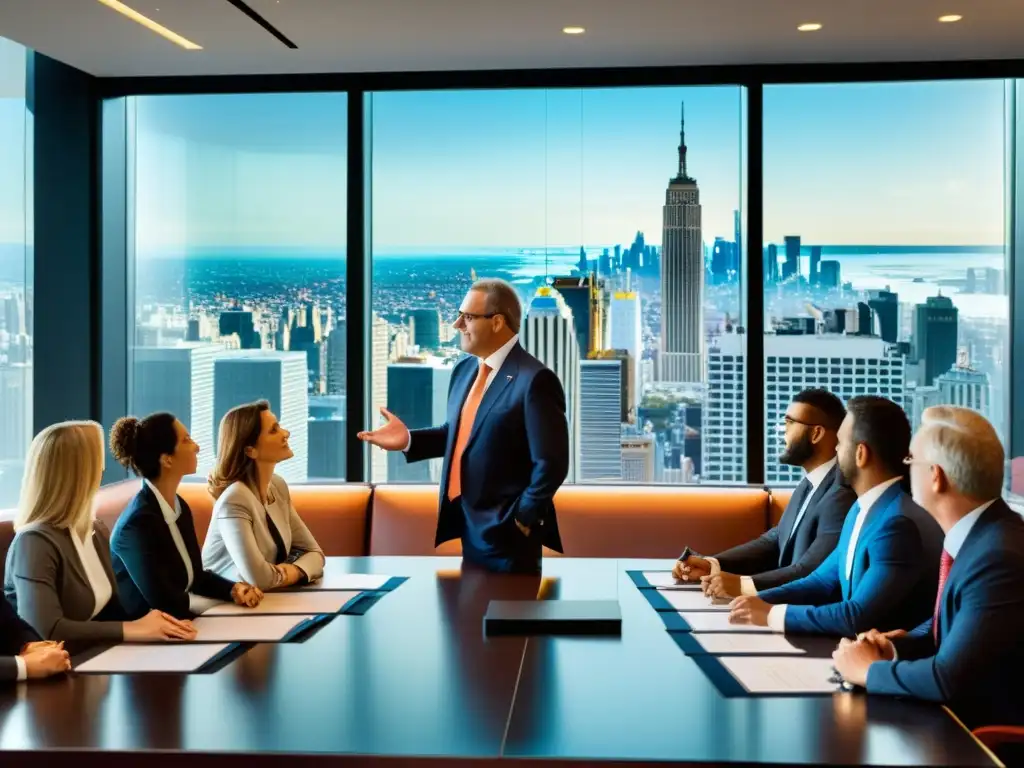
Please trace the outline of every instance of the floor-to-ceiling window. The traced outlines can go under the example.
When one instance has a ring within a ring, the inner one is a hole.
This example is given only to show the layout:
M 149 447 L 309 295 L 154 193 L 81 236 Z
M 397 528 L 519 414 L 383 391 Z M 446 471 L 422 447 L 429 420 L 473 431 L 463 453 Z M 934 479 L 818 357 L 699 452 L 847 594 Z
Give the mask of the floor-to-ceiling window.
M 770 485 L 792 483 L 799 477 L 798 468 L 779 464 L 783 416 L 792 396 L 804 388 L 825 387 L 844 400 L 862 394 L 882 395 L 902 405 L 915 429 L 928 405 L 951 404 L 971 407 L 983 413 L 1009 443 L 1009 312 L 1005 190 L 1006 158 L 1005 126 L 1006 84 L 1002 79 L 949 81 L 765 86 L 764 93 L 764 154 L 765 476 Z
M 442 423 L 452 367 L 460 352 L 459 333 L 451 327 L 466 292 L 476 278 L 502 278 L 517 288 L 523 307 L 521 344 L 558 374 L 566 395 L 571 451 L 569 482 L 745 482 L 745 433 L 742 426 L 745 347 L 742 343 L 743 205 L 741 194 L 744 89 L 734 86 L 597 89 L 537 89 L 375 93 L 372 97 L 372 314 L 370 321 L 371 407 L 385 405 L 412 428 Z M 413 464 L 373 448 L 370 463 L 373 482 L 437 482 L 440 462 Z
M 130 161 L 129 205 L 134 247 L 129 410 L 138 415 L 167 410 L 179 416 L 201 447 L 199 475 L 211 469 L 218 449 L 218 424 L 230 407 L 262 399 L 268 400 L 280 422 L 289 432 L 294 457 L 276 469 L 288 482 L 345 478 L 346 307 L 345 299 L 347 96 L 343 93 L 293 94 L 147 96 L 128 99 Z
M 0 509 L 12 507 L 17 503 L 26 452 L 33 436 L 32 359 L 32 167 L 32 123 L 26 100 L 27 50 L 19 44 L 0 38 Z

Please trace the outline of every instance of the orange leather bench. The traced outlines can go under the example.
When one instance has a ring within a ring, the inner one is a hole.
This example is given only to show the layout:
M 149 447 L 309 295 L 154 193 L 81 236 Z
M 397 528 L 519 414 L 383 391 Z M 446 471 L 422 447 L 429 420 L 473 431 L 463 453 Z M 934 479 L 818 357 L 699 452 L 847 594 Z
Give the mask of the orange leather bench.
M 769 495 L 761 488 L 686 487 L 609 485 L 565 485 L 554 498 L 565 555 L 578 557 L 675 558 L 686 544 L 698 551 L 714 553 L 757 537 L 767 530 Z M 437 514 L 438 488 L 433 485 L 376 485 L 374 489 L 370 544 L 370 555 L 434 555 L 433 545 Z M 437 554 L 452 555 L 462 552 L 459 541 L 449 541 L 436 550 Z
M 612 485 L 564 485 L 554 500 L 567 557 L 674 558 L 686 544 L 697 551 L 713 553 L 755 538 L 777 522 L 789 498 L 790 490 L 769 492 L 759 487 L 646 486 Z M 328 556 L 389 555 L 459 555 L 462 549 L 457 539 L 434 549 L 438 491 L 437 485 L 393 485 L 339 484 L 291 486 L 292 499 L 299 513 Z M 137 491 L 140 481 L 131 480 L 103 487 L 96 498 L 96 514 L 111 528 Z M 200 544 L 205 540 L 214 504 L 202 483 L 185 483 L 179 491 L 192 510 Z M 0 556 L 5 556 L 13 531 L 10 523 L 0 519 Z

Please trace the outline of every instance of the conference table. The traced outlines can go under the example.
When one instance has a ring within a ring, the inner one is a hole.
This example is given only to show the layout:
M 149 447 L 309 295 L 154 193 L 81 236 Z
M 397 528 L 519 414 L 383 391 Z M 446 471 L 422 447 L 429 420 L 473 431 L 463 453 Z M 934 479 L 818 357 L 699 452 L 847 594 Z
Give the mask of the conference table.
M 660 618 L 630 579 L 626 570 L 667 569 L 667 561 L 546 558 L 542 577 L 495 575 L 462 565 L 459 558 L 421 557 L 329 558 L 327 572 L 384 574 L 410 577 L 361 616 L 338 615 L 295 643 L 244 645 L 209 672 L 190 674 L 69 675 L 0 690 L 0 765 L 72 765 L 101 760 L 104 766 L 258 766 L 276 764 L 289 754 L 316 765 L 391 765 L 416 763 L 469 766 L 520 762 L 548 766 L 600 760 L 610 765 L 637 765 L 650 761 L 690 765 L 736 764 L 992 766 L 992 757 L 949 712 L 940 706 L 854 693 L 790 697 L 725 697 L 672 639 Z M 621 637 L 484 636 L 482 620 L 490 600 L 618 599 L 622 614 Z

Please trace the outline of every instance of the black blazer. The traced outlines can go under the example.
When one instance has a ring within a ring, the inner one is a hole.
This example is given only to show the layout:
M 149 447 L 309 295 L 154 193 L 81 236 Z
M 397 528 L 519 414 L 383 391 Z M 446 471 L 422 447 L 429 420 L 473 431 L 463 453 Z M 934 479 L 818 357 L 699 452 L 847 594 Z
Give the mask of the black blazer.
M 21 618 L 7 600 L 0 596 L 0 681 L 17 681 L 18 667 L 14 657 L 19 654 L 23 646 L 28 643 L 41 641 L 41 638 L 35 630 Z
M 516 520 L 531 530 L 531 538 L 539 537 L 542 544 L 556 551 L 563 551 L 552 498 L 568 474 L 569 450 L 565 395 L 556 374 L 515 343 L 481 400 L 462 459 L 462 503 L 466 516 L 446 503 L 449 474 L 462 406 L 478 374 L 479 358 L 468 356 L 456 364 L 451 376 L 445 425 L 411 431 L 411 444 L 405 458 L 410 461 L 444 457 L 440 489 L 440 512 L 434 546 L 461 535 L 465 525 L 475 525 L 477 535 L 500 549 L 514 550 L 522 534 L 515 524 Z
M 155 608 L 181 619 L 191 618 L 187 589 L 187 572 L 154 492 L 146 483 L 118 519 L 110 541 L 112 564 L 122 605 L 130 616 L 138 618 Z M 178 497 L 181 512 L 177 525 L 192 565 L 193 581 L 190 591 L 197 595 L 230 602 L 233 582 L 203 569 L 200 550 L 190 509 L 184 500 Z
M 716 556 L 723 571 L 751 577 L 758 592 L 785 584 L 807 576 L 817 568 L 837 546 L 846 516 L 856 499 L 856 493 L 844 482 L 837 463 L 828 473 L 814 492 L 798 528 L 793 535 L 792 529 L 801 505 L 801 500 L 795 494 L 791 498 L 778 525 L 755 540 L 728 550 Z

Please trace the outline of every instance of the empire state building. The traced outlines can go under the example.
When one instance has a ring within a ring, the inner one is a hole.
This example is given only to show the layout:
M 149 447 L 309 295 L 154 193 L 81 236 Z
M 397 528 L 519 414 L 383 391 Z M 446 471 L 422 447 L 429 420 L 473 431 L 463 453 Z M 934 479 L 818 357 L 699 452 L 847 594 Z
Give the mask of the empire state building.
M 662 329 L 659 365 L 661 381 L 677 383 L 702 383 L 704 379 L 703 356 L 703 295 L 704 265 L 699 192 L 697 181 L 687 173 L 687 149 L 685 141 L 685 111 L 682 113 L 677 175 L 669 181 L 663 213 L 663 245 L 661 283 L 662 311 Z

